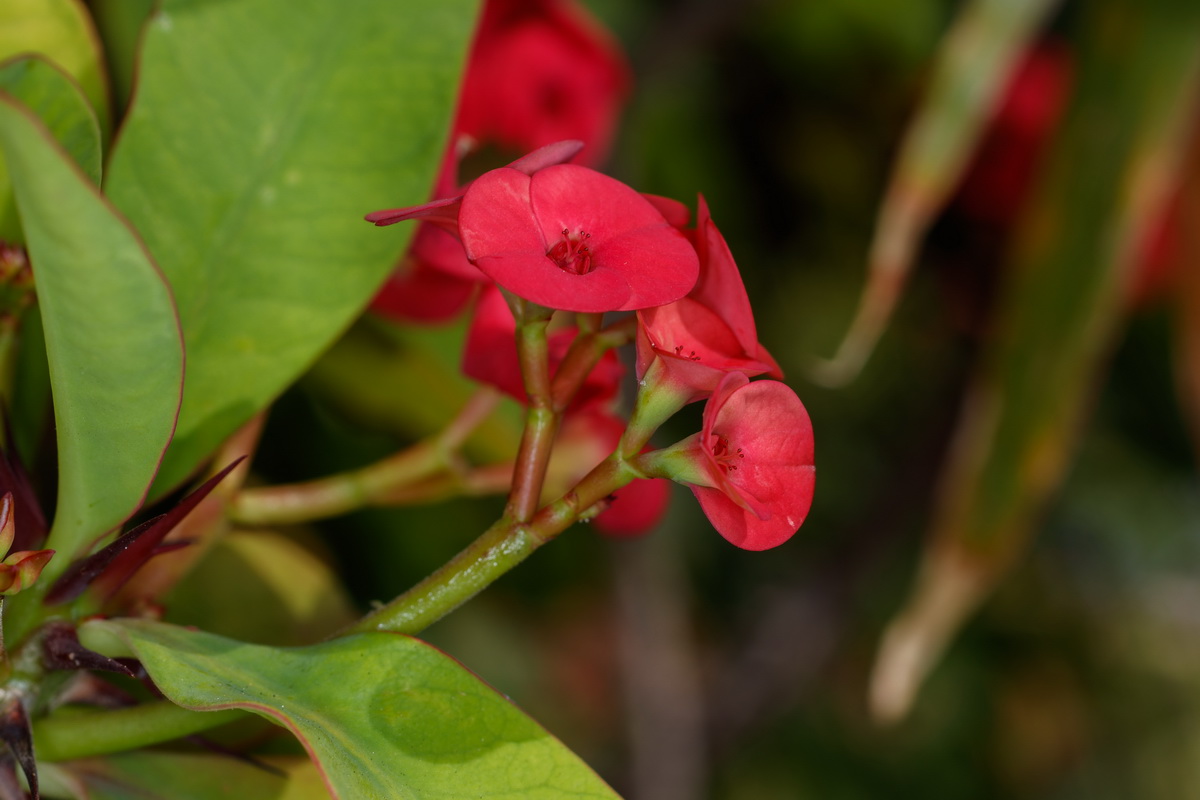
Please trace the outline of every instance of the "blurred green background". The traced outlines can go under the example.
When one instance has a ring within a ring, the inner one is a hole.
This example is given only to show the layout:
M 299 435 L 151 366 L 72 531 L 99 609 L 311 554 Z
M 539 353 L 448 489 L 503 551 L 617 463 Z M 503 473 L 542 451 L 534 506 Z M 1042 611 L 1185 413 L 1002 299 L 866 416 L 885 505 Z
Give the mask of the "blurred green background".
M 933 60 L 961 4 L 939 0 L 784 0 L 665 2 L 594 0 L 588 6 L 612 28 L 630 56 L 637 82 L 609 171 L 640 190 L 691 201 L 702 191 L 739 262 L 765 343 L 810 411 L 817 441 L 817 493 L 812 513 L 795 539 L 775 550 L 753 554 L 732 548 L 712 530 L 687 491 L 677 488 L 663 529 L 640 541 L 610 541 L 584 528 L 571 531 L 426 635 L 543 722 L 631 800 L 818 798 L 1002 799 L 1200 798 L 1200 496 L 1173 368 L 1176 309 L 1169 290 L 1139 301 L 1106 351 L 1098 377 L 1079 387 L 1083 423 L 1061 488 L 1037 515 L 1036 538 L 946 651 L 905 721 L 881 727 L 867 713 L 867 684 L 883 630 L 906 598 L 926 540 L 937 486 L 966 388 L 988 339 L 1012 228 L 976 218 L 955 198 L 932 228 L 896 317 L 858 380 L 841 389 L 821 388 L 806 378 L 813 358 L 832 355 L 849 324 L 863 283 L 874 222 L 906 125 L 925 96 Z M 496 517 L 500 501 L 454 502 L 427 508 L 361 512 L 320 525 L 361 604 L 391 598 L 447 558 Z M 308 477 L 389 453 L 396 441 L 345 419 L 311 379 L 288 393 L 272 414 L 257 469 L 274 481 Z M 1072 53 L 1091 29 L 1078 21 L 1083 3 L 1065 3 L 1043 32 Z M 664 445 L 699 428 L 699 409 L 693 407 L 659 434 Z

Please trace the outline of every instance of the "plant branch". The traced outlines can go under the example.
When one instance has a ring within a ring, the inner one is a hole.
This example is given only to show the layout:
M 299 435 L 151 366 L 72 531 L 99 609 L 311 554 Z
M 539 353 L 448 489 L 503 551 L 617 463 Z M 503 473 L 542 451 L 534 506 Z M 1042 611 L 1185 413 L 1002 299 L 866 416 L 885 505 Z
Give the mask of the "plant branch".
M 402 595 L 368 615 L 340 635 L 373 631 L 383 631 L 416 634 L 463 604 L 530 555 L 534 550 L 554 538 L 580 518 L 583 513 L 621 487 L 640 475 L 615 452 L 594 469 L 569 492 L 537 513 L 529 523 L 521 523 L 506 515 L 446 564 Z
M 454 458 L 472 432 L 492 413 L 500 396 L 492 389 L 481 389 L 464 406 L 458 415 L 439 434 L 368 466 L 314 480 L 291 484 L 244 490 L 237 495 L 230 508 L 231 519 L 238 524 L 256 526 L 302 522 L 339 515 L 370 504 L 386 504 L 392 496 L 404 494 L 431 478 L 454 468 Z
M 586 330 L 582 327 L 556 370 L 551 386 L 552 408 L 561 415 L 578 392 L 588 376 L 608 350 L 633 342 L 638 320 L 633 316 L 628 316 L 600 330 Z
M 529 522 L 537 508 L 555 435 L 558 427 L 559 415 L 552 407 L 546 328 L 549 320 L 540 318 L 525 320 L 518 317 L 516 335 L 519 360 L 527 396 L 528 407 L 525 427 L 515 463 L 512 488 L 504 516 L 520 523 Z

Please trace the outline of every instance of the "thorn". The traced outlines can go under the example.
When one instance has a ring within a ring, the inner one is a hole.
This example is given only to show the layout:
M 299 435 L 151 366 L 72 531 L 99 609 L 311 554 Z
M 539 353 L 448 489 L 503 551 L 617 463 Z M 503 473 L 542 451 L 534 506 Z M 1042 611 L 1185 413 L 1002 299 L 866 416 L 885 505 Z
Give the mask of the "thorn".
M 5 693 L 4 698 L 0 703 L 0 737 L 8 746 L 25 775 L 33 800 L 39 800 L 40 796 L 30 723 L 21 695 L 10 690 Z

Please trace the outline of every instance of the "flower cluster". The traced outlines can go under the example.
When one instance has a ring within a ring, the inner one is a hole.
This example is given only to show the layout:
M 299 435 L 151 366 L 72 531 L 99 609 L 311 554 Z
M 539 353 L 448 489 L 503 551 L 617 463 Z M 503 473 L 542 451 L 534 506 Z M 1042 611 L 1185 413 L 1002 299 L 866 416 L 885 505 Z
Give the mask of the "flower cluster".
M 607 156 L 619 110 L 631 86 L 629 67 L 612 38 L 584 9 L 571 0 L 487 0 L 470 55 L 448 150 L 433 194 L 438 198 L 457 195 L 463 161 L 492 149 L 515 156 L 565 139 L 588 142 L 574 157 L 575 162 L 594 167 Z M 483 279 L 451 235 L 433 224 L 422 224 L 402 264 L 383 287 L 371 306 L 378 313 L 404 321 L 435 322 L 449 319 L 463 309 Z
M 808 512 L 814 486 L 812 428 L 803 406 L 792 390 L 775 380 L 751 381 L 754 376 L 782 377 L 780 367 L 760 343 L 749 300 L 731 252 L 701 197 L 694 226 L 683 203 L 640 192 L 586 165 L 607 148 L 616 101 L 625 91 L 624 65 L 606 40 L 573 6 L 553 2 L 490 2 L 474 47 L 455 130 L 507 148 L 524 143 L 532 152 L 458 186 L 460 149 L 449 154 L 433 201 L 421 205 L 373 212 L 365 217 L 379 227 L 410 220 L 421 224 L 403 271 L 384 288 L 374 307 L 393 316 L 429 320 L 445 318 L 476 297 L 462 366 L 465 373 L 536 409 L 540 434 L 526 434 L 513 482 L 537 482 L 526 494 L 575 485 L 602 460 L 620 462 L 609 492 L 584 513 L 609 533 L 641 532 L 654 525 L 666 504 L 665 478 L 689 484 L 716 530 L 740 548 L 759 550 L 781 544 L 797 530 Z M 664 450 L 649 449 L 650 438 L 663 422 L 690 402 L 706 400 L 703 432 Z M 635 342 L 638 395 L 628 421 L 617 413 L 623 370 L 612 348 Z M 537 102 L 483 89 L 500 75 L 518 71 Z M 510 497 L 510 514 L 523 521 L 530 510 Z M 575 312 L 577 326 L 550 319 L 558 312 Z M 570 71 L 556 68 L 565 57 L 588 63 Z M 562 87 L 553 76 L 569 74 L 581 85 Z M 546 141 L 551 133 L 589 138 Z M 628 314 L 604 327 L 603 314 Z M 542 339 L 522 338 L 540 324 Z M 552 453 L 541 444 L 557 435 Z M 600 101 L 572 105 L 577 96 Z
M 611 436 L 611 444 L 644 477 L 681 479 L 690 485 L 713 524 L 731 542 L 747 549 L 763 549 L 784 542 L 803 522 L 813 495 L 813 447 L 811 423 L 794 392 L 778 381 L 749 382 L 756 375 L 780 376 L 779 366 L 759 342 L 749 301 L 732 255 L 701 198 L 695 228 L 686 228 L 686 214 L 674 202 L 644 196 L 602 173 L 566 162 L 579 150 L 579 144 L 562 141 L 472 180 L 461 194 L 419 206 L 375 212 L 366 217 L 379 226 L 414 219 L 436 225 L 459 242 L 465 260 L 476 268 L 486 286 L 477 303 L 464 360 L 465 372 L 520 399 L 533 399 L 514 341 L 519 315 L 541 319 L 558 310 L 587 315 L 635 311 L 639 400 L 628 426 Z M 556 410 L 592 417 L 588 431 L 608 430 L 621 371 L 610 349 L 592 359 Z M 688 403 L 708 398 L 702 433 L 663 451 L 640 452 L 659 424 Z M 572 327 L 551 333 L 546 346 L 547 378 L 560 378 L 581 334 Z M 631 512 L 617 499 L 622 515 Z

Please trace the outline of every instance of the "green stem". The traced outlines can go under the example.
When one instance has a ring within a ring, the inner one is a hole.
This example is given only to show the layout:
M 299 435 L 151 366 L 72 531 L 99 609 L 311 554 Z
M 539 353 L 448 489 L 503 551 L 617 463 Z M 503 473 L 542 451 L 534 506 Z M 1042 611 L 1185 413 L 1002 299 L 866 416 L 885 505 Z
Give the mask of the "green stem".
M 599 331 L 603 324 L 604 312 L 594 313 L 589 313 L 579 312 L 575 314 L 576 327 L 581 335 L 595 333 Z
M 652 436 L 663 423 L 690 402 L 692 395 L 691 390 L 681 389 L 672 384 L 662 358 L 655 358 L 647 369 L 640 382 L 634 408 L 629 422 L 618 449 L 627 459 L 636 456 L 646 445 Z
M 98 711 L 76 712 L 59 711 L 34 722 L 32 726 L 37 759 L 52 762 L 87 757 L 135 749 L 171 740 L 210 729 L 245 716 L 246 712 L 238 709 L 202 712 L 192 711 L 166 701 L 155 701 L 127 708 Z
M 476 497 L 508 494 L 512 484 L 513 464 L 508 462 L 479 467 L 455 468 L 420 482 L 397 489 L 379 500 L 379 504 L 395 507 L 437 503 L 456 497 Z
M 379 631 L 416 634 L 466 602 L 575 522 L 587 509 L 641 475 L 615 452 L 591 472 L 566 495 L 545 507 L 527 523 L 519 523 L 506 515 L 450 561 L 398 598 L 368 615 L 340 635 Z
M 494 411 L 499 395 L 486 388 L 473 396 L 454 420 L 438 435 L 366 467 L 301 483 L 244 490 L 237 495 L 229 510 L 230 518 L 238 524 L 255 526 L 297 523 L 339 515 L 372 504 L 389 502 L 389 498 L 452 468 L 453 459 L 468 437 Z

